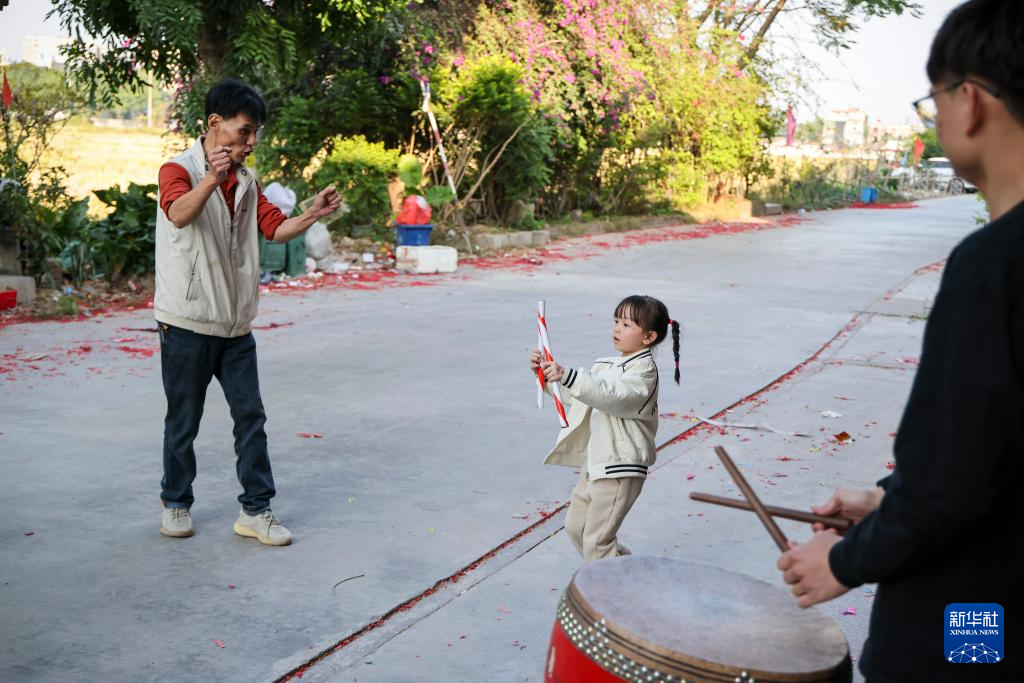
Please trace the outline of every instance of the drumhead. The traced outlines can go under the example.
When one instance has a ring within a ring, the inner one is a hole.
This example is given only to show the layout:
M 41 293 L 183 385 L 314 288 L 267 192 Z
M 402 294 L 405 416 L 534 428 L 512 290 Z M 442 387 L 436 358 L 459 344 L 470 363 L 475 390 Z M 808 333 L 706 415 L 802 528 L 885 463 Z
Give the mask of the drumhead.
M 801 609 L 791 594 L 762 581 L 715 566 L 661 557 L 629 556 L 593 562 L 579 570 L 566 593 L 566 601 L 582 624 L 599 624 L 607 643 L 619 653 L 634 648 L 634 659 L 665 670 L 657 661 L 665 660 L 668 669 L 678 665 L 681 671 L 718 671 L 729 680 L 743 671 L 760 680 L 799 681 L 833 680 L 833 673 L 849 664 L 847 639 L 834 621 L 816 609 Z

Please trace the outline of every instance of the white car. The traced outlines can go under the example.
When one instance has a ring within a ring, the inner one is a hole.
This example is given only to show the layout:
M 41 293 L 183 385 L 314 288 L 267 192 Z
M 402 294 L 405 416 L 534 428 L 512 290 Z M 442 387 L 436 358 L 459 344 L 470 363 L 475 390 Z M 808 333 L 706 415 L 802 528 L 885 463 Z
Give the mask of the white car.
M 957 176 L 949 159 L 944 157 L 932 157 L 927 159 L 924 165 L 932 187 L 939 190 L 943 190 L 951 194 L 961 194 L 965 192 L 977 192 L 977 187 L 965 180 Z

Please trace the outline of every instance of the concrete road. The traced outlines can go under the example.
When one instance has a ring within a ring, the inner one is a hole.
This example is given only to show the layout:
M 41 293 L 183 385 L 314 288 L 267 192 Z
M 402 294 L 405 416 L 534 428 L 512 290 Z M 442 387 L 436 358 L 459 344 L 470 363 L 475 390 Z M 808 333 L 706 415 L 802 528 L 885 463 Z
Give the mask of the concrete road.
M 305 679 L 405 681 L 538 681 L 555 603 L 579 562 L 559 528 L 575 472 L 540 464 L 558 430 L 552 409 L 538 413 L 525 361 L 535 338 L 532 316 L 537 298 L 546 298 L 556 357 L 578 367 L 611 352 L 610 317 L 617 299 L 634 292 L 659 296 L 685 327 L 682 387 L 671 383 L 671 349 L 661 349 L 660 443 L 693 427 L 687 415 L 712 415 L 750 396 L 725 417 L 814 433 L 810 440 L 731 429 L 722 434 L 699 430 L 661 452 L 658 468 L 623 530 L 632 550 L 715 563 L 775 583 L 774 548 L 750 514 L 702 508 L 684 498 L 688 490 L 729 491 L 709 445 L 726 443 L 765 497 L 782 505 L 805 505 L 825 497 L 834 482 L 867 484 L 884 475 L 891 439 L 913 375 L 924 319 L 940 273 L 935 266 L 973 226 L 980 203 L 962 197 L 925 202 L 908 210 L 856 210 L 811 214 L 802 222 L 730 230 L 668 229 L 579 240 L 520 268 L 465 268 L 457 276 L 413 279 L 433 286 L 319 290 L 265 295 L 257 335 L 272 457 L 279 494 L 273 508 L 298 539 L 290 548 L 267 548 L 231 533 L 238 491 L 226 403 L 212 387 L 197 448 L 196 537 L 180 540 L 159 536 L 159 486 L 163 404 L 156 336 L 146 311 L 81 322 L 16 325 L 0 330 L 0 480 L 5 483 L 0 534 L 0 680 L 275 680 L 325 655 L 302 672 Z M 870 606 L 870 593 L 859 591 L 827 606 L 858 651 Z M 832 430 L 855 435 L 846 447 L 829 445 Z M 846 607 L 858 607 L 857 617 L 838 615 Z M 807 530 L 785 525 L 794 538 Z

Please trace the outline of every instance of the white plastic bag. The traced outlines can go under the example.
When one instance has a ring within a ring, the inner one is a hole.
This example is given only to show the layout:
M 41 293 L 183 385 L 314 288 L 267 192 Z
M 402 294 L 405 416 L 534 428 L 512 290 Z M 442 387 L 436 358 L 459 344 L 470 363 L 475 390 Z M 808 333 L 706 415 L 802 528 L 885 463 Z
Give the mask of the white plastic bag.
M 307 255 L 318 261 L 329 258 L 333 256 L 333 247 L 330 233 L 325 225 L 317 221 L 310 227 L 306 233 L 306 251 Z
M 297 197 L 295 192 L 277 182 L 273 182 L 263 189 L 263 194 L 269 201 L 277 206 L 286 216 L 290 216 L 297 202 Z

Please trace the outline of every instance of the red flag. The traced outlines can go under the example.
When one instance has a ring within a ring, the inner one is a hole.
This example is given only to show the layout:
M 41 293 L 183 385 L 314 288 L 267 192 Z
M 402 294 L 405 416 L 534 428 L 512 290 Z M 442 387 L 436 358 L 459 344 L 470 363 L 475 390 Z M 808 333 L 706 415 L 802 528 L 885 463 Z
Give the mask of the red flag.
M 925 145 L 918 135 L 915 139 L 913 148 L 914 158 L 915 165 L 919 163 L 925 148 Z
M 8 81 L 6 72 L 3 73 L 2 96 L 2 101 L 5 109 L 10 109 L 13 102 L 13 95 Z
M 794 113 L 792 107 L 790 106 L 787 111 L 786 138 L 786 146 L 792 146 L 794 141 L 797 125 Z

